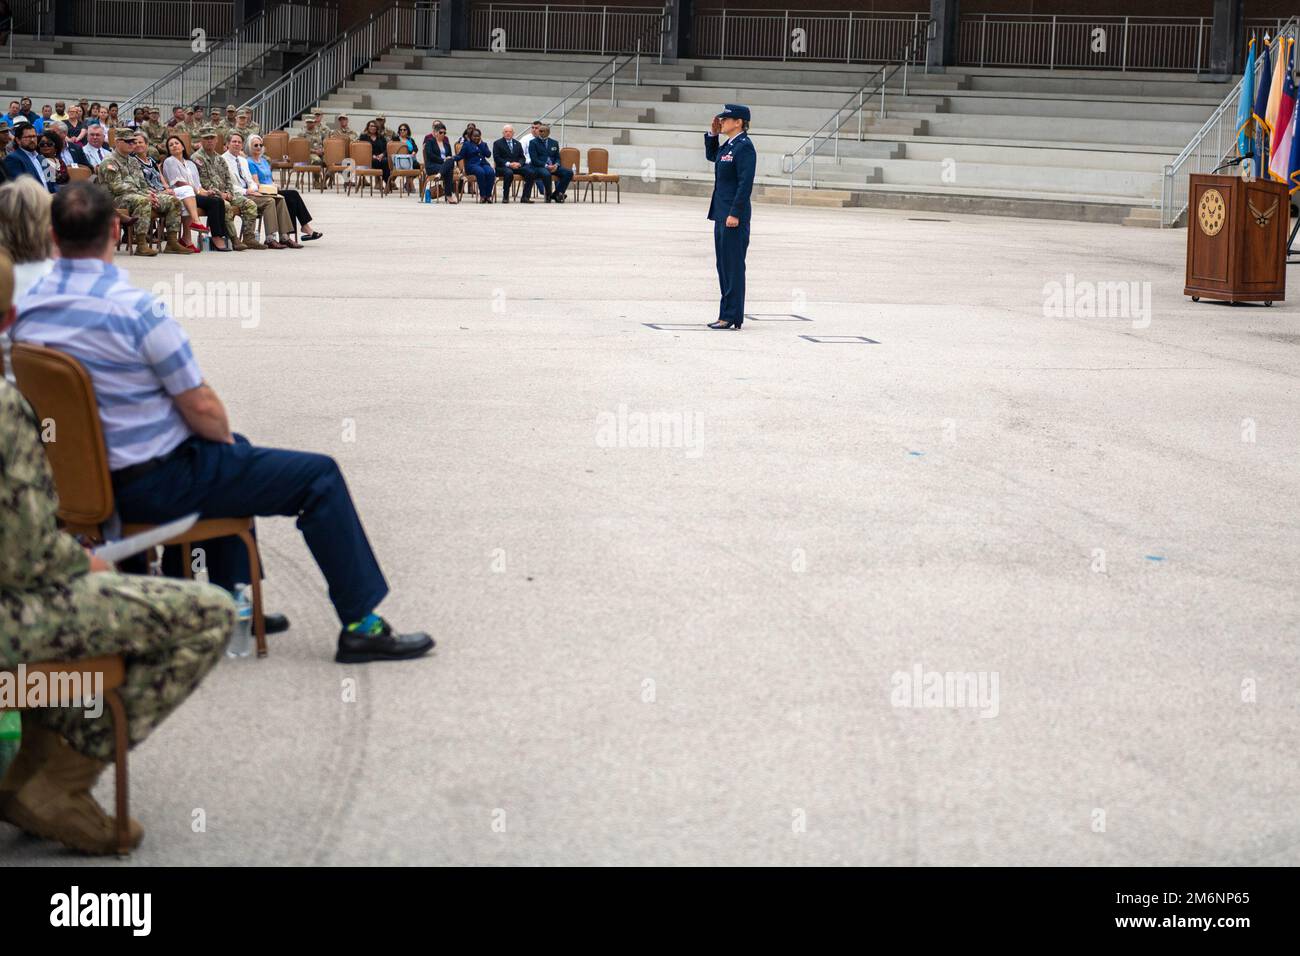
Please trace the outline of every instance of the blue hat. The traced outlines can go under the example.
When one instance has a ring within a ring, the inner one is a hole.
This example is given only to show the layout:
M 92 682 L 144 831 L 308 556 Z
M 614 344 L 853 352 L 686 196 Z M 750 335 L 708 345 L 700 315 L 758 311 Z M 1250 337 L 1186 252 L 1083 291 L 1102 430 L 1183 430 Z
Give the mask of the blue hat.
M 748 122 L 751 118 L 751 114 L 749 108 L 745 106 L 737 104 L 724 104 L 724 110 L 719 115 L 720 118 L 727 118 L 736 119 Z

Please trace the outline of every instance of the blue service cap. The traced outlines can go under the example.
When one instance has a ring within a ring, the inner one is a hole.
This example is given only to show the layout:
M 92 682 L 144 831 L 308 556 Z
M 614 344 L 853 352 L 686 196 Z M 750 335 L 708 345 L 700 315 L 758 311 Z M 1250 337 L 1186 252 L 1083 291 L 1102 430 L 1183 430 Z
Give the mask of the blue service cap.
M 751 114 L 749 108 L 745 106 L 737 104 L 725 104 L 724 109 L 718 116 L 722 118 L 738 119 L 747 122 L 751 120 Z

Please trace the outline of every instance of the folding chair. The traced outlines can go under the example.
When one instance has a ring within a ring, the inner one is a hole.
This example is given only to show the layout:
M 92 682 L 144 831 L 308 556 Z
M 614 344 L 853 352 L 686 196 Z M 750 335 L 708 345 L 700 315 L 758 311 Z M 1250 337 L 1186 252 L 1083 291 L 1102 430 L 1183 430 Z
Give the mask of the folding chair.
M 288 156 L 288 148 L 289 138 L 288 133 L 282 130 L 278 130 L 263 135 L 264 154 L 270 163 L 273 174 L 279 170 L 279 182 L 281 188 L 287 188 L 289 171 L 293 168 Z
M 422 174 L 419 168 L 413 168 L 409 170 L 399 170 L 394 168 L 393 157 L 397 155 L 410 155 L 406 146 L 398 141 L 392 141 L 386 145 L 390 174 L 390 187 L 396 189 L 399 182 L 409 184 L 421 178 Z M 419 157 L 412 157 L 418 165 Z
M 350 167 L 344 162 L 348 154 L 348 140 L 343 137 L 330 137 L 325 140 L 323 150 L 323 157 L 324 169 L 322 179 L 322 189 L 332 184 L 336 193 L 338 190 L 337 174 L 347 171 Z
M 312 162 L 309 141 L 304 137 L 293 137 L 287 141 L 287 154 L 290 170 L 287 175 L 292 177 L 295 188 L 301 187 L 304 174 L 308 177 L 308 191 L 314 183 L 319 185 L 324 166 Z
M 115 832 L 118 854 L 125 857 L 130 851 L 129 787 L 128 766 L 129 743 L 127 715 L 119 692 L 125 681 L 125 661 L 119 654 L 67 661 L 25 662 L 24 667 L 27 677 L 38 673 L 44 675 L 51 695 L 41 706 L 45 708 L 80 706 L 83 702 L 67 698 L 67 692 L 76 685 L 73 681 L 59 679 L 65 676 L 97 674 L 110 715 L 114 732 L 115 800 Z M 0 670 L 16 675 L 16 668 L 0 668 Z M 37 709 L 31 706 L 14 710 Z
M 602 201 L 607 202 L 608 185 L 612 183 L 616 186 L 616 201 L 621 204 L 621 190 L 619 174 L 611 174 L 608 167 L 609 159 L 608 150 L 602 147 L 590 147 L 587 152 L 587 166 L 588 170 L 585 181 L 588 183 L 587 192 L 590 199 L 595 184 L 601 184 L 603 188 Z
M 58 351 L 26 343 L 14 343 L 10 359 L 18 387 L 40 419 L 58 422 L 59 439 L 44 444 L 59 497 L 58 517 L 67 531 L 97 543 L 104 540 L 102 527 L 116 511 L 98 407 L 90 378 L 78 361 Z M 202 519 L 186 532 L 164 543 L 182 546 L 185 577 L 191 577 L 191 544 L 229 536 L 239 537 L 247 548 L 253 597 L 253 620 L 258 657 L 265 657 L 267 652 L 259 557 L 253 533 L 253 517 Z M 122 529 L 124 536 L 139 533 L 154 526 L 146 524 L 125 524 Z
M 349 155 L 355 166 L 353 173 L 355 177 L 355 185 L 359 196 L 363 187 L 369 184 L 373 196 L 375 192 L 375 181 L 378 180 L 382 186 L 382 170 L 373 166 L 373 156 L 371 144 L 362 142 L 354 142 L 349 144 Z M 349 184 L 345 191 L 350 193 L 353 184 Z

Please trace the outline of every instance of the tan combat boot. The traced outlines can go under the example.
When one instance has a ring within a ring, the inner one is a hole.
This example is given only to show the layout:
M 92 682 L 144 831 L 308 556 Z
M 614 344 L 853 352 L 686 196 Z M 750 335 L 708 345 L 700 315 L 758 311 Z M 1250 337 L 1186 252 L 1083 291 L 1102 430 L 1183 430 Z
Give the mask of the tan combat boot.
M 157 251 L 151 247 L 147 240 L 143 239 L 136 239 L 134 254 L 137 256 L 152 257 L 159 255 Z
M 264 250 L 268 247 L 254 237 L 242 239 L 243 244 L 247 249 Z
M 24 729 L 20 748 L 15 758 L 0 781 L 0 819 L 9 822 L 8 805 L 18 790 L 30 780 L 56 746 L 61 745 L 61 738 L 56 733 L 38 725 L 32 725 Z
M 168 232 L 163 252 L 169 254 L 180 254 L 185 255 L 192 254 L 193 250 L 183 246 L 179 243 L 177 234 L 169 233 Z
M 97 804 L 91 793 L 97 779 L 110 764 L 81 755 L 60 737 L 53 744 L 40 765 L 8 802 L 5 819 L 27 832 L 88 854 L 103 855 L 118 852 L 114 819 Z M 143 838 L 143 830 L 137 821 L 129 820 L 129 848 L 136 848 Z

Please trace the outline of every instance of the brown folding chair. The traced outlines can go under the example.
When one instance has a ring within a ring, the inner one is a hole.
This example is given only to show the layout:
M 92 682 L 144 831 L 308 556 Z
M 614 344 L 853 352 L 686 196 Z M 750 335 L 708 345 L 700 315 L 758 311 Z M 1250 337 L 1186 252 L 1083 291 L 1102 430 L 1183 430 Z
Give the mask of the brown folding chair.
M 335 192 L 339 191 L 336 174 L 343 172 L 349 168 L 344 161 L 348 154 L 348 140 L 344 137 L 332 137 L 325 139 L 323 150 L 323 161 L 324 165 L 323 180 L 323 188 L 333 183 Z
M 26 343 L 14 343 L 10 359 L 18 387 L 40 419 L 57 422 L 58 440 L 44 443 L 59 498 L 58 517 L 68 532 L 99 542 L 103 540 L 102 526 L 116 510 L 99 414 L 91 381 L 80 362 L 58 351 Z M 253 621 L 259 658 L 267 655 L 259 557 L 253 533 L 253 518 L 200 519 L 192 528 L 164 543 L 182 546 L 185 577 L 191 577 L 191 544 L 229 536 L 239 537 L 247 547 L 253 596 Z M 146 524 L 124 524 L 121 532 L 125 535 L 137 534 L 154 526 Z
M 573 174 L 571 185 L 577 185 L 577 199 L 581 200 L 581 184 L 588 181 L 586 176 L 580 172 L 580 151 L 574 147 L 560 147 L 560 165 L 571 170 Z
M 595 184 L 601 184 L 603 188 L 602 201 L 607 202 L 608 185 L 612 183 L 616 186 L 616 201 L 621 204 L 621 196 L 620 175 L 609 173 L 609 155 L 608 150 L 602 147 L 590 147 L 587 152 L 587 166 L 588 170 L 586 177 L 588 197 L 590 198 Z
M 278 130 L 263 135 L 264 154 L 270 163 L 273 174 L 279 170 L 280 188 L 288 188 L 288 176 L 292 166 L 288 156 L 288 147 L 289 137 L 287 132 L 283 130 Z
M 180 138 L 185 148 L 186 154 L 189 155 L 193 150 L 190 134 L 186 131 L 182 130 L 172 130 L 166 135 L 171 136 L 176 136 Z
M 69 182 L 85 181 L 91 179 L 94 172 L 92 168 L 84 166 L 69 166 L 67 170 L 69 178 Z
M 27 677 L 37 673 L 44 674 L 50 695 L 41 706 L 47 708 L 85 706 L 84 701 L 72 699 L 69 695 L 75 683 L 59 678 L 74 675 L 98 675 L 111 718 L 114 732 L 115 792 L 115 832 L 118 854 L 125 857 L 130 851 L 128 755 L 129 751 L 128 720 L 119 691 L 125 681 L 125 663 L 122 656 L 110 655 L 67 661 L 23 662 Z M 0 668 L 4 671 L 16 675 L 16 668 Z M 18 710 L 36 709 L 30 706 Z
M 401 182 L 409 184 L 421 177 L 421 171 L 418 167 L 410 170 L 399 170 L 394 168 L 393 157 L 397 155 L 410 155 L 406 145 L 397 141 L 391 141 L 386 146 L 390 175 L 390 186 L 396 190 L 396 183 Z M 417 166 L 419 165 L 418 157 L 416 158 Z
M 290 169 L 287 175 L 293 177 L 295 187 L 301 187 L 303 176 L 307 175 L 308 190 L 314 183 L 318 183 L 323 170 L 323 166 L 312 162 L 309 141 L 304 137 L 294 137 L 287 140 L 287 158 L 290 165 Z
M 344 191 L 349 193 L 354 184 L 359 196 L 363 187 L 369 183 L 373 197 L 375 191 L 375 183 L 377 179 L 382 187 L 382 171 L 372 165 L 373 161 L 373 154 L 371 144 L 363 142 L 354 142 L 349 144 L 349 155 L 354 164 L 354 183 L 348 185 Z

